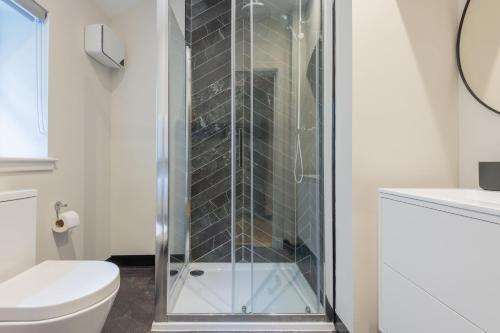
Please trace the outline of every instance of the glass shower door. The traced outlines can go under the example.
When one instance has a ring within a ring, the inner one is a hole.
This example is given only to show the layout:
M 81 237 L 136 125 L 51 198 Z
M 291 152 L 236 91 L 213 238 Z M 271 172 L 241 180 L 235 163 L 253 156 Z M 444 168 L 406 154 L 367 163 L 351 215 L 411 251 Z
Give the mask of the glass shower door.
M 235 217 L 234 307 L 234 313 L 272 314 L 312 314 L 323 313 L 323 227 L 322 206 L 323 202 L 322 147 L 322 66 L 321 43 L 322 15 L 321 0 L 243 0 L 235 2 L 235 55 L 233 72 L 235 92 L 234 101 L 236 143 L 234 151 L 237 155 L 235 196 L 236 200 Z

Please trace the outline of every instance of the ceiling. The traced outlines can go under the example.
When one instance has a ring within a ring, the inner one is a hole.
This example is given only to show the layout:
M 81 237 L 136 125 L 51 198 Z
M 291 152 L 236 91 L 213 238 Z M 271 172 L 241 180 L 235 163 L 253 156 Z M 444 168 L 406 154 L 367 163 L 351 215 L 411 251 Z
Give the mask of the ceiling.
M 143 0 L 94 0 L 101 9 L 105 12 L 107 16 L 112 17 L 121 13 L 134 6 Z

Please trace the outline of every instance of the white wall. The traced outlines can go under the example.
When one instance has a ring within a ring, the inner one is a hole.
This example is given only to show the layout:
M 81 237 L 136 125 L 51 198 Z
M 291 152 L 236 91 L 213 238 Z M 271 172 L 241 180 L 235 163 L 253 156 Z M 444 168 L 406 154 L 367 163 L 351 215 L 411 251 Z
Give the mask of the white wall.
M 463 82 L 460 79 L 459 86 L 459 100 L 458 104 L 459 110 L 460 158 L 460 186 L 467 188 L 479 188 L 478 169 L 478 163 L 481 161 L 500 161 L 500 115 L 494 113 L 479 104 L 467 90 Z M 459 15 L 460 17 L 465 4 L 465 0 L 459 0 Z
M 0 190 L 28 189 L 33 188 L 39 190 L 38 207 L 37 260 L 58 259 L 106 258 L 110 255 L 109 242 L 109 156 L 110 105 L 111 101 L 109 71 L 87 57 L 83 50 L 84 25 L 99 22 L 106 22 L 106 18 L 91 0 L 38 0 L 49 12 L 50 45 L 49 50 L 49 156 L 59 159 L 56 171 L 41 173 L 0 174 Z M 59 200 L 68 203 L 71 209 L 75 210 L 81 215 L 82 225 L 68 235 L 54 236 L 49 226 L 55 217 L 53 205 Z
M 153 254 L 155 245 L 156 161 L 156 124 L 155 112 L 156 90 L 156 0 L 143 0 L 110 18 L 92 1 L 82 0 L 41 0 L 40 4 L 49 10 L 49 156 L 59 159 L 55 172 L 11 174 L 0 174 L 0 190 L 9 190 L 33 188 L 39 190 L 38 221 L 38 260 L 53 259 L 105 259 L 114 254 Z M 111 71 L 87 56 L 84 51 L 84 25 L 93 23 L 107 23 L 120 36 L 126 45 L 127 61 L 125 69 L 121 71 Z M 49 225 L 55 217 L 53 205 L 58 200 L 68 203 L 71 209 L 79 212 L 82 222 L 81 227 L 66 235 L 53 235 Z
M 155 238 L 156 186 L 156 115 L 155 111 L 156 91 L 156 7 L 155 0 L 142 0 L 136 5 L 112 17 L 110 26 L 126 44 L 126 69 L 112 74 L 111 131 L 111 249 L 112 255 L 147 254 L 154 254 Z
M 354 262 L 354 333 L 377 332 L 377 188 L 382 187 L 456 187 L 458 183 L 458 75 L 454 55 L 457 24 L 457 0 L 385 0 L 375 1 L 353 0 L 353 56 L 352 179 Z
M 459 85 L 459 121 L 460 143 L 460 186 L 466 188 L 479 188 L 478 163 L 485 161 L 500 161 L 500 115 L 496 114 L 479 104 L 467 90 L 462 81 Z

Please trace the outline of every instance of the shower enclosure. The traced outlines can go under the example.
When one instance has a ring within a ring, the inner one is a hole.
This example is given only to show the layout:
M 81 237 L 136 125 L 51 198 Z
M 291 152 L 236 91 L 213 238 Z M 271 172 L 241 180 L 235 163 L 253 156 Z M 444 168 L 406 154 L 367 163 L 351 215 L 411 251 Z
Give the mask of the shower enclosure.
M 332 248 L 331 237 L 325 237 L 325 232 L 331 233 L 331 202 L 325 201 L 325 192 L 332 192 L 331 179 L 325 171 L 331 172 L 331 162 L 324 158 L 332 148 L 332 96 L 332 71 L 331 56 L 325 67 L 325 50 L 332 52 L 332 0 L 171 0 L 158 2 L 160 65 L 158 104 L 158 193 L 156 280 L 156 322 L 279 321 L 299 321 L 324 322 L 327 309 L 333 301 L 326 296 L 333 273 L 325 270 L 325 247 Z

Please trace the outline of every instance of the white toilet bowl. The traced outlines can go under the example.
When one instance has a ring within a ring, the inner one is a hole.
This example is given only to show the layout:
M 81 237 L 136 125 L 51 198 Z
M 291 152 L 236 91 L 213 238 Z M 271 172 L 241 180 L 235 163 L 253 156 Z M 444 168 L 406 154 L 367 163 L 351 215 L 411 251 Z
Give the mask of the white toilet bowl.
M 18 275 L 0 284 L 0 333 L 97 333 L 101 331 L 119 288 L 120 280 L 118 267 L 112 263 L 95 261 L 46 261 L 29 269 Z

